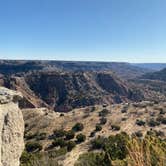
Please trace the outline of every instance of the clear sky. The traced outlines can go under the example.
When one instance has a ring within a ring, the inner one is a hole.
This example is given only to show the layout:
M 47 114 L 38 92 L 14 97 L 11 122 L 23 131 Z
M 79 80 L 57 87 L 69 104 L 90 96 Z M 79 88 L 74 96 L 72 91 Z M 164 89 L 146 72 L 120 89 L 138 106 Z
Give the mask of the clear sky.
M 11 59 L 44 59 L 67 60 L 82 60 L 105 61 L 117 61 L 140 62 L 166 62 L 166 0 L 0 0 L 0 58 Z

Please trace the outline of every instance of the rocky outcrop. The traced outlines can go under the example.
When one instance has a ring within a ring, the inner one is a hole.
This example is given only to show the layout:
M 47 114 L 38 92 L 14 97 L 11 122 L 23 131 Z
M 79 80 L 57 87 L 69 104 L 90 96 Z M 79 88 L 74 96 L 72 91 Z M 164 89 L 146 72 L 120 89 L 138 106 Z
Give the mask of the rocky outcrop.
M 19 93 L 2 87 L 0 87 L 0 166 L 19 166 L 19 159 L 21 155 L 24 148 L 24 142 L 23 138 L 24 132 L 24 123 L 22 113 L 18 106 L 18 102 L 22 97 L 23 96 Z

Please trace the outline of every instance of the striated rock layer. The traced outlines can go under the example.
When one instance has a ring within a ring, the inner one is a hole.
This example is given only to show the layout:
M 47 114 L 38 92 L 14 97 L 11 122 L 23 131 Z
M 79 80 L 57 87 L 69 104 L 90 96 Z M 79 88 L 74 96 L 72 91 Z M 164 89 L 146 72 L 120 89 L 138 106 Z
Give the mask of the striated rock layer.
M 0 166 L 19 166 L 19 159 L 24 149 L 24 142 L 23 138 L 24 132 L 24 123 L 22 113 L 18 106 L 18 102 L 22 97 L 23 96 L 19 93 L 2 87 L 0 87 Z

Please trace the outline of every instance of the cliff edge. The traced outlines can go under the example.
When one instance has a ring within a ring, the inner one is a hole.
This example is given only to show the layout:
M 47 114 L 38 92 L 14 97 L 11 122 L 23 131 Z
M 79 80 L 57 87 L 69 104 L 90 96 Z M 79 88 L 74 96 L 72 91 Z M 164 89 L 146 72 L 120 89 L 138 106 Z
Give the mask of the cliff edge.
M 19 166 L 19 159 L 24 149 L 24 142 L 23 138 L 24 132 L 24 123 L 22 113 L 18 106 L 18 101 L 23 97 L 20 93 L 7 89 L 3 87 L 0 87 L 0 166 Z

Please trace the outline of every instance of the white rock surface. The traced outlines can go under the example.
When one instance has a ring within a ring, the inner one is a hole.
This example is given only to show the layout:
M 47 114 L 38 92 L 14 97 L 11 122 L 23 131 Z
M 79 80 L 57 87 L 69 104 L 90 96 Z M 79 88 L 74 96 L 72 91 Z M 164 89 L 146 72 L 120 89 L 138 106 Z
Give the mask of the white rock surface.
M 22 98 L 22 96 L 20 93 L 1 87 L 0 88 L 0 166 L 19 166 L 19 159 L 24 149 L 24 142 L 23 138 L 24 132 L 24 123 L 22 113 L 18 106 L 18 100 Z

